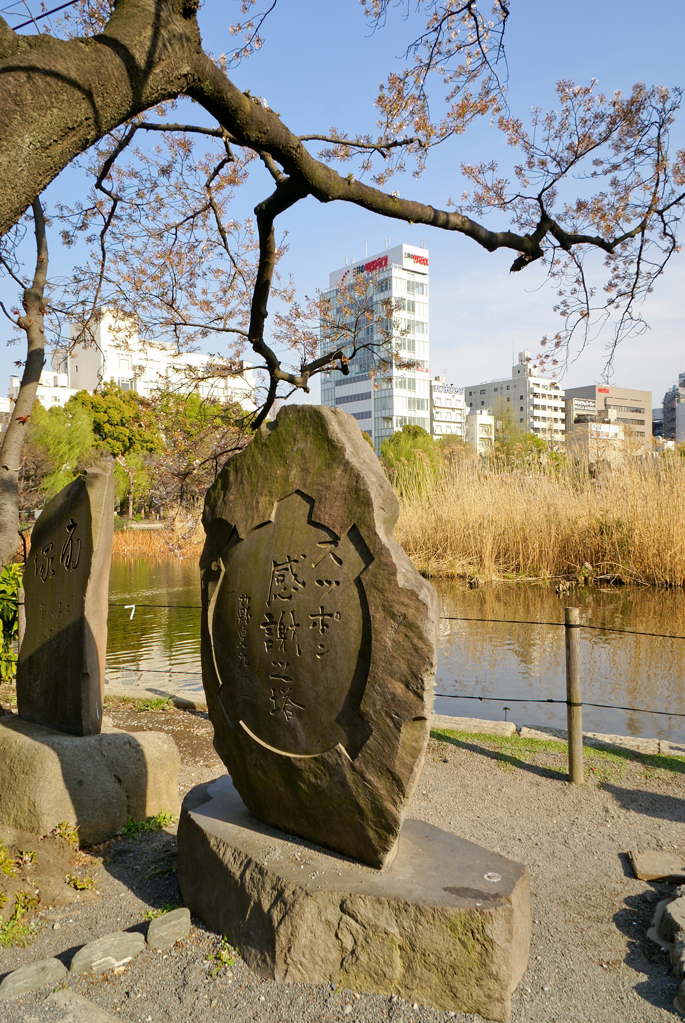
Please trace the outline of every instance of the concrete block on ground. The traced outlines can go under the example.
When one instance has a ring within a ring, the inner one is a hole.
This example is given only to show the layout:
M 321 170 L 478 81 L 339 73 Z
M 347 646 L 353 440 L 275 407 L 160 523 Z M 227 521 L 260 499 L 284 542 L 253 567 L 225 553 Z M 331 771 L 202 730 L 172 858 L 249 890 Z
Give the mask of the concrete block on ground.
M 462 1011 L 501 1021 L 509 1019 L 511 995 L 527 965 L 531 923 L 527 868 L 422 821 L 405 819 L 394 864 L 382 872 L 294 839 L 257 821 L 245 808 L 227 777 L 195 788 L 185 797 L 179 827 L 178 879 L 184 903 L 215 932 L 225 935 L 257 974 L 286 983 L 333 983 L 359 991 L 398 996 L 445 1011 Z
M 66 967 L 56 958 L 48 958 L 20 968 L 6 975 L 0 983 L 0 1000 L 6 1000 L 16 998 L 36 990 L 45 985 L 63 980 L 67 973 Z
M 96 973 L 102 973 L 112 969 L 116 969 L 129 962 L 139 954 L 145 946 L 145 938 L 140 932 L 125 932 L 121 931 L 109 933 L 82 946 L 75 954 L 71 961 L 69 970 L 71 974 Z
M 433 714 L 431 718 L 431 729 L 444 729 L 464 733 L 503 736 L 511 736 L 516 734 L 516 726 L 514 722 L 497 721 Z
M 0 813 L 0 823 L 36 834 L 47 834 L 63 821 L 79 828 L 80 842 L 86 845 L 101 842 L 121 832 L 129 815 L 138 821 L 164 810 L 177 814 L 180 807 L 177 784 L 180 759 L 173 739 L 161 732 L 129 733 L 110 728 L 97 735 L 71 736 L 13 716 L 0 717 L 0 776 L 4 779 Z

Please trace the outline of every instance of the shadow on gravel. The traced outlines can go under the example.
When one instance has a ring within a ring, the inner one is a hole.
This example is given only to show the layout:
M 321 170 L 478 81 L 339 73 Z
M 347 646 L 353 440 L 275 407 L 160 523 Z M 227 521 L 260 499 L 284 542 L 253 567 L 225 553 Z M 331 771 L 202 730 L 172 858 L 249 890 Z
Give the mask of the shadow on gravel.
M 657 901 L 669 895 L 663 889 L 672 887 L 660 884 L 657 889 L 625 898 L 625 907 L 617 912 L 613 918 L 617 927 L 628 939 L 628 949 L 624 962 L 642 978 L 634 986 L 635 992 L 653 1007 L 672 1013 L 675 1018 L 680 1018 L 674 1010 L 673 1001 L 677 993 L 678 982 L 671 970 L 669 955 L 647 936 L 647 931 L 651 925 Z
M 177 858 L 177 845 L 176 836 L 161 831 L 139 835 L 135 837 L 114 839 L 102 849 L 104 870 L 126 887 L 152 909 L 160 909 L 181 904 L 177 882 L 176 866 Z M 144 928 L 134 927 L 139 930 Z
M 605 781 L 602 787 L 606 791 L 612 794 L 622 808 L 654 818 L 685 823 L 685 800 L 681 798 L 664 794 L 632 789 L 627 789 Z
M 459 748 L 481 755 L 486 758 L 497 762 L 504 763 L 529 772 L 543 778 L 554 780 L 565 780 L 567 776 L 566 767 L 559 769 L 546 767 L 529 763 L 524 757 L 520 757 L 515 754 L 499 751 L 458 739 L 440 732 L 438 737 L 440 742 L 453 745 Z

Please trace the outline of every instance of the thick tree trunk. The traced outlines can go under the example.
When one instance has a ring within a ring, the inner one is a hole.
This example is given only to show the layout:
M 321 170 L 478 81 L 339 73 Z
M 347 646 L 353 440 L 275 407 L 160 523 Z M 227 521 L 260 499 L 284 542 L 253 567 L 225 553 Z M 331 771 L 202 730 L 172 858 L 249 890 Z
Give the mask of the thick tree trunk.
M 27 357 L 19 393 L 14 406 L 12 416 L 0 450 L 0 570 L 11 561 L 20 544 L 19 527 L 19 501 L 18 480 L 22 447 L 31 415 L 44 362 L 44 320 L 43 297 L 47 271 L 48 255 L 43 213 L 40 200 L 36 199 L 33 204 L 37 253 L 36 268 L 32 285 L 25 290 L 23 298 L 24 315 L 18 322 L 27 334 Z
M 18 36 L 0 19 L 0 66 L 2 97 L 0 108 L 0 183 L 0 235 L 6 232 L 59 172 L 90 145 L 136 114 L 187 90 L 192 64 L 202 47 L 196 19 L 197 0 L 119 0 L 103 34 L 94 37 L 65 41 L 46 36 Z

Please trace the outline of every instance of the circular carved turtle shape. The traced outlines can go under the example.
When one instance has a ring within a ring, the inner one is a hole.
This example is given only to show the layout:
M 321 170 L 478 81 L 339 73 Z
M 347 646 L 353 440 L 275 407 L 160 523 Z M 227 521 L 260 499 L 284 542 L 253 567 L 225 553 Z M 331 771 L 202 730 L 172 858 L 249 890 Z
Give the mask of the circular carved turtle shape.
M 219 697 L 224 713 L 234 728 L 242 728 L 255 741 L 276 753 L 292 757 L 314 757 L 341 744 L 353 758 L 370 733 L 359 709 L 369 671 L 371 635 L 368 608 L 362 580 L 363 572 L 373 559 L 357 528 L 353 526 L 342 538 L 315 519 L 314 500 L 299 490 L 276 503 L 272 520 L 255 527 L 243 540 L 234 532 L 221 559 L 222 572 L 209 609 L 209 628 L 215 666 L 220 683 Z

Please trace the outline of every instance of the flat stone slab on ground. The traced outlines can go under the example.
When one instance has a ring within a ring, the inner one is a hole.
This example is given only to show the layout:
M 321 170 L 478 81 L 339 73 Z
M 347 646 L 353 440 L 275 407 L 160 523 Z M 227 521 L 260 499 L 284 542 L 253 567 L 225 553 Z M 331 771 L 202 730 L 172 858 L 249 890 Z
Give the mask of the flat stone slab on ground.
M 55 958 L 48 958 L 20 968 L 6 975 L 0 983 L 0 1000 L 7 1000 L 27 994 L 45 985 L 63 980 L 67 974 L 66 966 Z
M 174 741 L 163 732 L 145 732 L 127 733 L 110 727 L 96 736 L 71 736 L 8 714 L 0 718 L 0 776 L 4 779 L 0 805 L 0 823 L 36 834 L 48 834 L 63 821 L 78 827 L 81 844 L 96 844 L 121 832 L 129 815 L 135 820 L 142 820 L 163 810 L 177 814 L 180 807 L 177 782 L 180 760 Z
M 75 954 L 70 963 L 69 972 L 73 974 L 79 974 L 91 972 L 100 973 L 122 966 L 137 956 L 145 948 L 145 938 L 140 932 L 111 932 L 81 947 Z
M 55 1006 L 61 1009 L 68 1009 L 68 1014 L 60 1018 L 56 1023 L 121 1023 L 122 1016 L 113 1016 L 83 996 L 67 989 L 63 989 L 49 996 L 46 1000 L 46 1004 Z
M 149 947 L 159 949 L 165 949 L 170 947 L 178 941 L 185 939 L 190 932 L 191 922 L 190 913 L 187 908 L 182 907 L 164 914 L 151 920 L 147 931 L 146 940 Z
M 637 878 L 648 881 L 655 880 L 662 880 L 674 883 L 679 883 L 685 881 L 685 855 L 670 852 L 654 851 L 629 851 L 628 856 Z
M 527 869 L 523 866 L 422 821 L 405 820 L 394 865 L 381 872 L 310 846 L 260 823 L 245 809 L 228 776 L 194 789 L 185 797 L 179 828 L 178 878 L 182 896 L 191 912 L 238 947 L 247 964 L 259 974 L 287 983 L 333 983 L 355 990 L 401 997 L 448 1011 L 477 1012 L 489 1019 L 508 1020 L 510 997 L 526 967 L 531 927 Z

